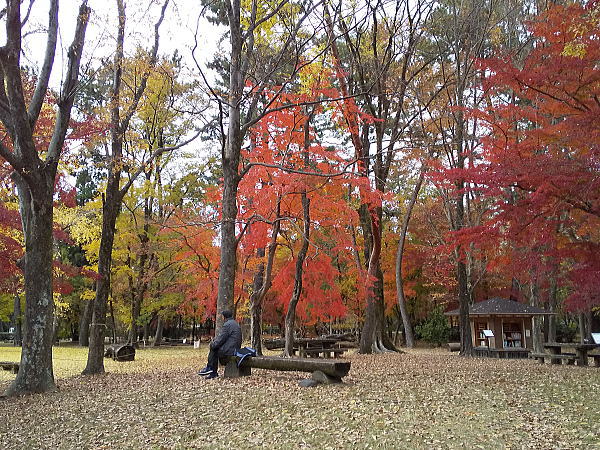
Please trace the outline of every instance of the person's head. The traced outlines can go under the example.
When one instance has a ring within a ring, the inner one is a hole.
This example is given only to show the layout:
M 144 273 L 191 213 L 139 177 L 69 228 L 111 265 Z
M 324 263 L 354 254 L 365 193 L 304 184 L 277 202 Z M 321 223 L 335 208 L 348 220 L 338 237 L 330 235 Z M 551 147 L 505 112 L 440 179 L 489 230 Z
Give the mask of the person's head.
M 228 320 L 232 318 L 233 316 L 232 312 L 229 310 L 225 310 L 221 312 L 225 320 Z

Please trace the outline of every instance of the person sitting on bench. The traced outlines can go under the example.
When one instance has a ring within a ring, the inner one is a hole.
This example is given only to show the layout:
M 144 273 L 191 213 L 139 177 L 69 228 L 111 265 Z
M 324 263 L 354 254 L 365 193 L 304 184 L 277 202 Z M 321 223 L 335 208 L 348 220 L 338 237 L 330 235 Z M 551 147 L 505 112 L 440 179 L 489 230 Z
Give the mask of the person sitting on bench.
M 206 376 L 207 380 L 218 377 L 218 367 L 220 358 L 228 356 L 234 356 L 241 347 L 242 339 L 242 335 L 240 326 L 233 318 L 232 312 L 228 310 L 224 310 L 222 314 L 225 320 L 219 334 L 210 344 L 210 353 L 209 351 L 207 366 L 199 371 L 198 375 Z

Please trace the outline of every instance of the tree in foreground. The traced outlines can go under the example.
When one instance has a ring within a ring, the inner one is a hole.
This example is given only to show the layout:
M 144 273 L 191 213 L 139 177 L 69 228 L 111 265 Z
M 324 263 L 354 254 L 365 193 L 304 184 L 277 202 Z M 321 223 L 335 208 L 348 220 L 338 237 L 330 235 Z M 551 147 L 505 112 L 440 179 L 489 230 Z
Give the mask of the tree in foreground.
M 21 218 L 25 241 L 25 254 L 19 263 L 25 277 L 25 323 L 20 367 L 16 378 L 7 391 L 7 395 L 14 395 L 55 390 L 55 385 L 52 366 L 52 348 L 54 307 L 52 281 L 53 237 L 53 206 L 57 169 L 69 127 L 70 117 L 78 82 L 79 69 L 90 10 L 84 0 L 79 9 L 75 36 L 68 52 L 68 65 L 62 90 L 57 100 L 55 120 L 51 139 L 46 147 L 40 149 L 36 135 L 36 127 L 48 90 L 50 76 L 53 66 L 58 33 L 58 0 L 51 1 L 45 58 L 32 97 L 27 99 L 23 86 L 23 74 L 21 62 L 23 26 L 28 20 L 21 17 L 21 2 L 17 0 L 8 0 L 6 10 L 6 44 L 0 48 L 0 66 L 5 81 L 0 88 L 0 119 L 8 135 L 0 145 L 0 155 L 9 163 L 13 170 L 11 176 L 17 186 Z

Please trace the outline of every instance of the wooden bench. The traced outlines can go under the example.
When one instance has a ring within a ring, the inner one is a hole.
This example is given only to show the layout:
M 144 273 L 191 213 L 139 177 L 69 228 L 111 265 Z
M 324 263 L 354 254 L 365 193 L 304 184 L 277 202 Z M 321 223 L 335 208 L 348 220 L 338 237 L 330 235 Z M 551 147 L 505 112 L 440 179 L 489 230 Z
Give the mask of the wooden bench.
M 17 373 L 19 369 L 19 363 L 17 362 L 9 362 L 3 361 L 1 362 L 0 363 L 0 367 L 4 370 L 9 371 L 9 370 L 13 372 L 13 373 Z
M 530 353 L 529 357 L 537 360 L 543 364 L 545 358 L 550 359 L 552 363 L 556 363 L 553 361 L 564 360 L 569 365 L 574 365 L 577 358 L 576 354 L 570 353 L 555 354 L 545 353 Z
M 239 367 L 238 362 L 239 358 L 235 357 L 230 357 L 226 360 L 224 377 L 229 378 L 234 378 L 251 375 L 251 368 L 257 368 L 269 370 L 284 371 L 295 371 L 312 372 L 314 380 L 326 384 L 342 382 L 342 378 L 349 373 L 351 363 L 347 361 L 336 361 L 319 359 L 297 358 L 290 358 L 267 356 L 258 356 L 254 357 L 247 357 Z

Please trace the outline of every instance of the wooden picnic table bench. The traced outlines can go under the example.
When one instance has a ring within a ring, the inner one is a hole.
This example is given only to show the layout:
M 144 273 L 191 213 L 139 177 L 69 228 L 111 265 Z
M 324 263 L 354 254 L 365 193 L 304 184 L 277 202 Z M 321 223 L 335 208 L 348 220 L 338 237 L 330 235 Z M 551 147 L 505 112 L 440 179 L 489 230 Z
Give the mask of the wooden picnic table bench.
M 577 355 L 574 353 L 563 353 L 559 354 L 543 353 L 531 353 L 528 357 L 538 360 L 543 365 L 545 359 L 550 359 L 552 364 L 559 364 L 560 360 L 564 360 L 568 365 L 574 365 L 577 358 Z
M 339 383 L 349 372 L 351 364 L 349 361 L 338 361 L 310 358 L 290 358 L 270 356 L 246 357 L 240 366 L 238 366 L 239 357 L 229 357 L 226 362 L 224 376 L 228 378 L 234 378 L 251 375 L 251 368 L 257 368 L 269 370 L 284 371 L 292 371 L 313 372 L 313 379 L 323 383 Z
M 588 352 L 600 346 L 599 344 L 564 343 L 549 342 L 544 344 L 545 349 L 554 356 L 564 354 L 562 349 L 574 349 L 576 357 L 577 365 L 582 366 L 588 366 Z M 558 358 L 551 358 L 551 364 L 558 364 L 560 357 Z

